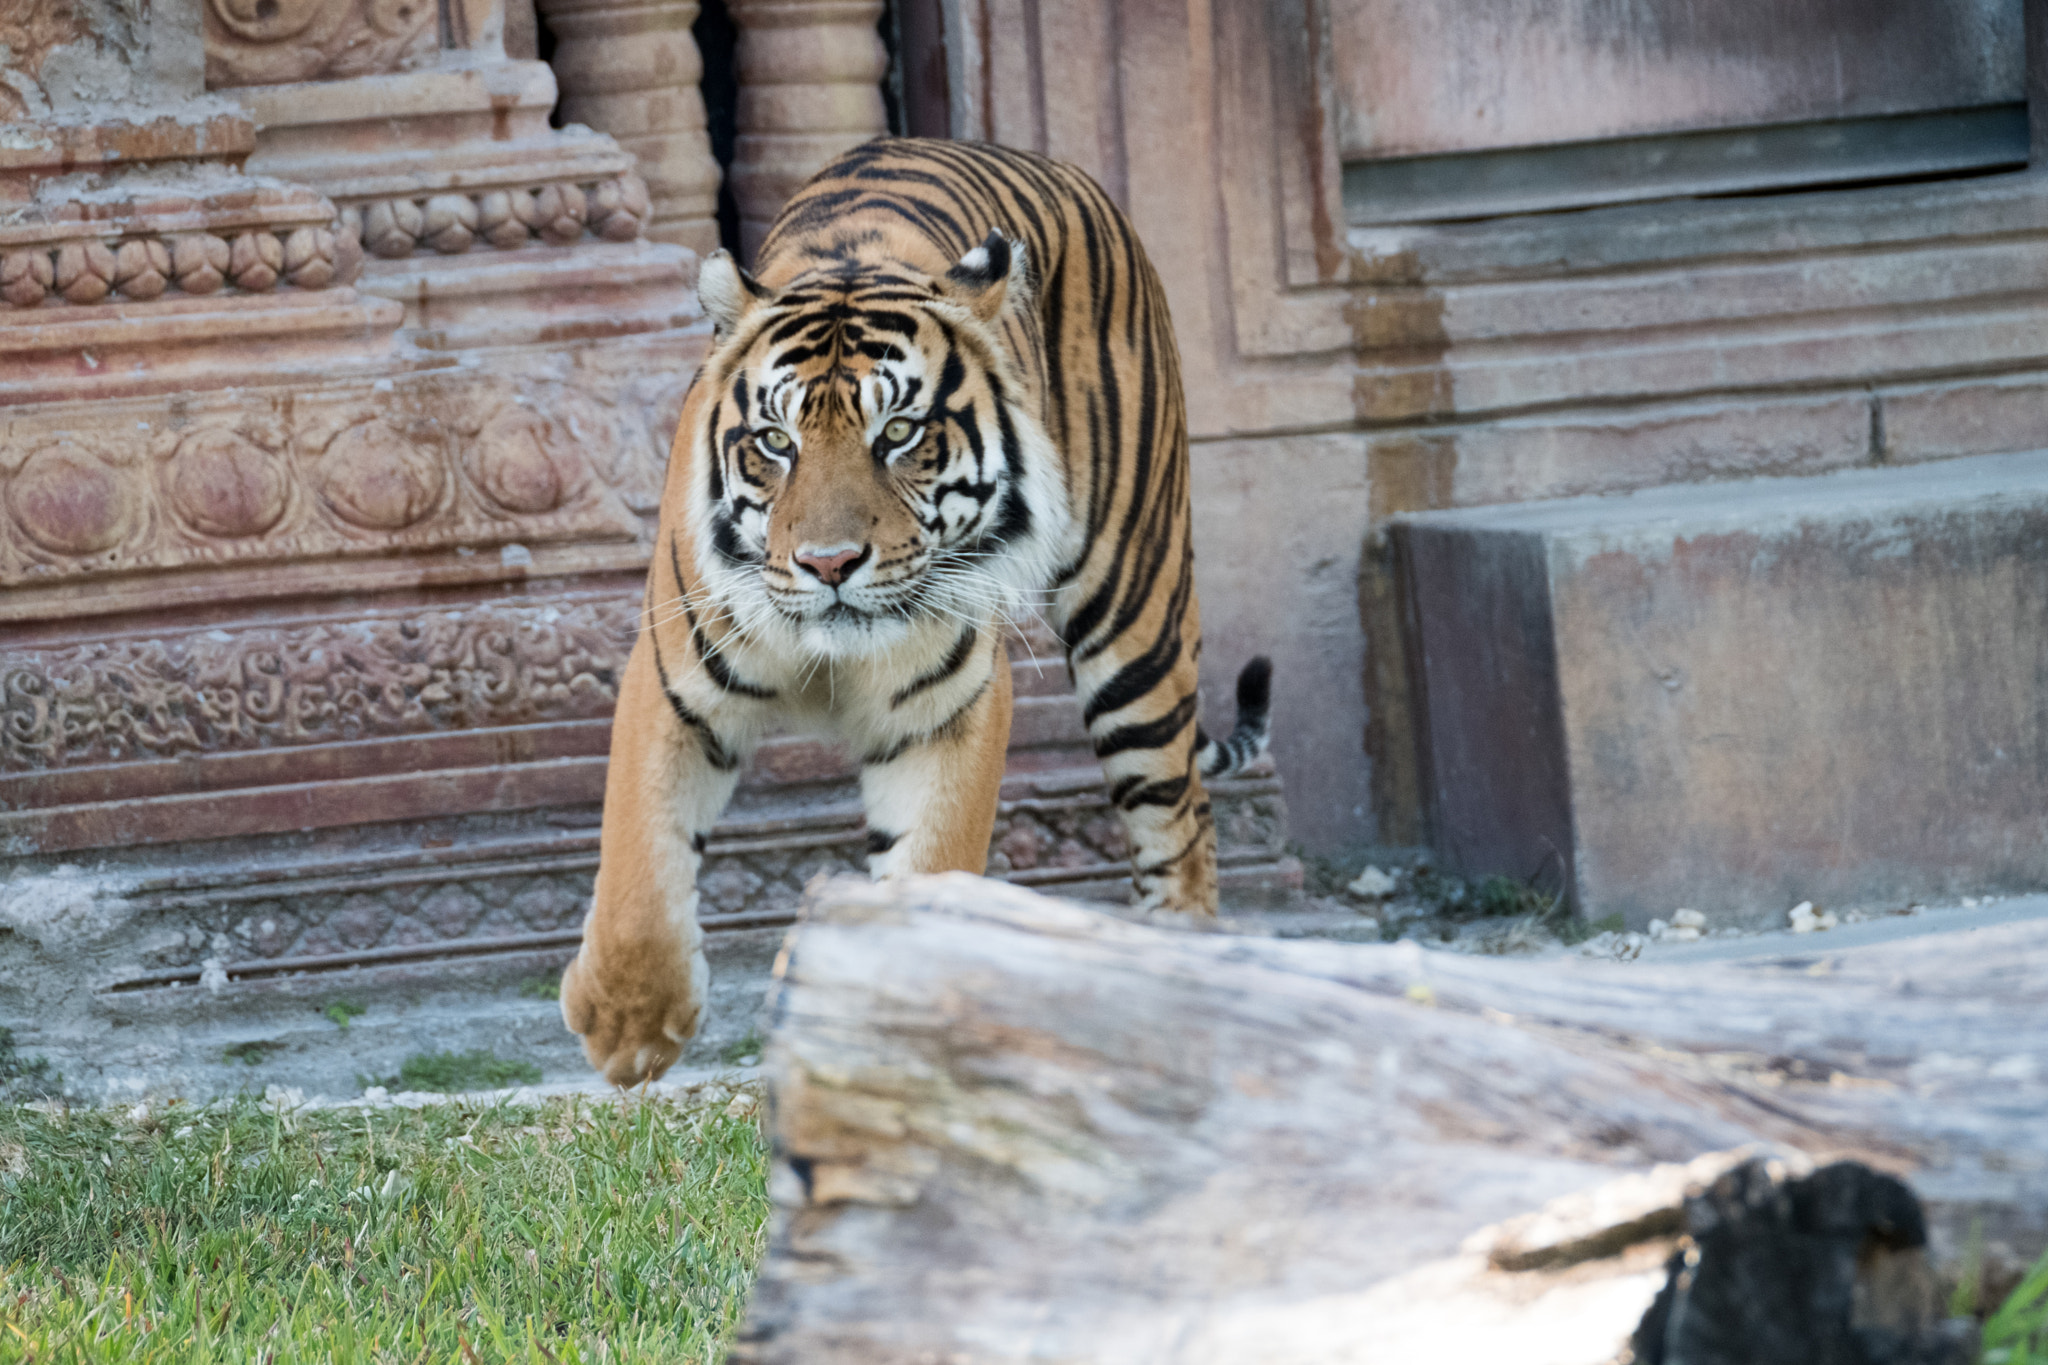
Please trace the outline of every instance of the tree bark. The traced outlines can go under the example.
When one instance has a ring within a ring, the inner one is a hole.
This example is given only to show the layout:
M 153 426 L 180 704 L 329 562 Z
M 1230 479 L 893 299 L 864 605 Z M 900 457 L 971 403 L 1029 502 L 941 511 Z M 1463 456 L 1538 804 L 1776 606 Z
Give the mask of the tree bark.
M 1692 965 L 1508 959 L 1149 927 L 978 879 L 956 876 L 871 885 L 841 880 L 816 886 L 778 964 L 768 1048 L 777 1207 L 771 1245 L 737 1360 L 757 1362 L 1383 1362 L 1480 1360 L 1589 1365 L 1612 1359 L 1662 1279 L 1681 1179 L 1666 1165 L 1741 1148 L 1802 1166 L 1848 1157 L 1906 1178 L 1926 1202 L 1936 1260 L 1956 1261 L 1967 1238 L 2008 1258 L 2031 1256 L 2048 1236 L 2048 926 L 2038 921 L 1838 952 L 1809 939 L 1772 961 Z M 1572 1194 L 1541 1220 L 1494 1226 Z M 1593 1233 L 1540 1228 L 1591 1216 Z M 1527 1254 L 1546 1234 L 1563 1252 Z

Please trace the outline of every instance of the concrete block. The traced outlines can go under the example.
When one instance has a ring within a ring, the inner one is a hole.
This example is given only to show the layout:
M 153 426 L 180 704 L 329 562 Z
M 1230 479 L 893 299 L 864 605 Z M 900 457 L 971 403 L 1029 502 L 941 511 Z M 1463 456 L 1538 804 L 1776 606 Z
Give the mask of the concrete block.
M 1565 885 L 1586 917 L 1623 913 L 1634 927 L 1689 906 L 1718 923 L 1779 923 L 1800 899 L 1828 907 L 1893 907 L 1938 897 L 2048 886 L 2048 450 L 1884 468 L 1412 515 L 1395 524 L 1410 614 L 1435 841 L 1446 864 L 1470 874 L 1507 873 Z

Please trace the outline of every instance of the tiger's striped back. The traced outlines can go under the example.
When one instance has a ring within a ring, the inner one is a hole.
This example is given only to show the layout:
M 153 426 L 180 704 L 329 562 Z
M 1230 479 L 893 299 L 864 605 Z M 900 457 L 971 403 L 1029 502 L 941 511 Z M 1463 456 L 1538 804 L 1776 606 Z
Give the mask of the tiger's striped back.
M 1197 724 L 1196 668 L 1200 637 L 1190 537 L 1188 437 L 1178 354 L 1164 291 L 1129 221 L 1098 185 L 1078 169 L 1034 154 L 986 145 L 915 139 L 879 139 L 859 147 L 819 173 L 786 206 L 761 247 L 759 277 L 768 286 L 852 253 L 903 261 L 912 242 L 924 246 L 911 262 L 936 273 L 976 248 L 992 229 L 1021 244 L 1031 269 L 1032 315 L 1005 320 L 1003 339 L 1036 393 L 1042 423 L 1063 458 L 1074 528 L 1073 542 L 1044 585 L 1053 593 L 1051 617 L 1066 645 L 1096 753 L 1105 760 L 1118 808 L 1146 828 L 1132 829 L 1141 893 L 1161 904 L 1213 906 L 1213 843 L 1199 777 L 1229 775 L 1263 756 L 1268 730 L 1267 664 L 1257 660 L 1240 680 L 1238 729 L 1223 742 L 1208 741 Z

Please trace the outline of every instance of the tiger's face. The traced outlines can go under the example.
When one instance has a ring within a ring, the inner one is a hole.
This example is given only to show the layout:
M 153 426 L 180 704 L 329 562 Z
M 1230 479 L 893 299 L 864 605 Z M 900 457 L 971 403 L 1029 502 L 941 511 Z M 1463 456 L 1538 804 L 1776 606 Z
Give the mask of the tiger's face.
M 845 265 L 808 271 L 772 293 L 751 280 L 721 251 L 705 262 L 699 288 L 719 335 L 702 374 L 717 385 L 704 455 L 708 541 L 719 591 L 747 625 L 784 627 L 811 653 L 845 657 L 884 650 L 922 619 L 982 619 L 1013 607 L 1018 592 L 1041 588 L 1066 518 L 1064 477 L 999 335 L 1006 310 L 1028 306 L 1021 253 L 995 234 L 936 280 L 899 266 Z

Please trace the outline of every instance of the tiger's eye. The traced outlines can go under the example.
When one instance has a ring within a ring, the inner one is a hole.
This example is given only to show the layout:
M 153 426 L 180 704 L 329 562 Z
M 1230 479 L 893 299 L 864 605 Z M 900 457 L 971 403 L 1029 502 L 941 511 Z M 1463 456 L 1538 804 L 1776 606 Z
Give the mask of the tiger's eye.
M 762 434 L 762 442 L 771 450 L 779 453 L 786 452 L 792 448 L 793 443 L 791 437 L 784 431 L 777 429 L 770 429 Z
M 886 424 L 883 431 L 884 437 L 893 444 L 900 444 L 910 437 L 914 429 L 913 423 L 908 419 L 899 417 Z

